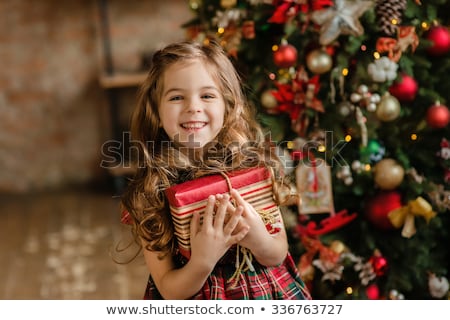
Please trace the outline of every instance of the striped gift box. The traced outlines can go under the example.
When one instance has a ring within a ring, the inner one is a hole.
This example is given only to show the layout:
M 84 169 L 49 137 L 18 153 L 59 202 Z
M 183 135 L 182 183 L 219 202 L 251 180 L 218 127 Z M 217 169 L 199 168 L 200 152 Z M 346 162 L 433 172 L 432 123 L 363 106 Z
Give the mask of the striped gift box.
M 207 199 L 209 195 L 221 194 L 229 192 L 230 188 L 238 190 L 242 197 L 253 206 L 263 219 L 269 232 L 274 233 L 278 231 L 281 220 L 281 214 L 278 206 L 274 201 L 272 176 L 270 171 L 266 168 L 262 167 L 247 169 L 231 172 L 224 175 L 218 174 L 206 176 L 179 184 L 166 189 L 165 193 L 169 203 L 179 249 L 181 254 L 188 258 L 190 257 L 190 222 L 193 212 L 198 211 L 202 214 L 206 208 Z

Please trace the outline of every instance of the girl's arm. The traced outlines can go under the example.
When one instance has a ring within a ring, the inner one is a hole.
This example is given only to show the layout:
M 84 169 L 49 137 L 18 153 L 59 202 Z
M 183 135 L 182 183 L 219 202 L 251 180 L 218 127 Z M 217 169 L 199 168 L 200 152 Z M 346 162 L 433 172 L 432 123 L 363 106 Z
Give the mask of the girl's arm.
M 267 230 L 260 216 L 252 206 L 242 198 L 238 191 L 234 190 L 231 190 L 231 195 L 236 202 L 238 208 L 243 207 L 243 212 L 242 217 L 245 224 L 249 226 L 250 230 L 243 240 L 240 241 L 239 244 L 249 249 L 260 264 L 267 266 L 275 266 L 283 262 L 288 252 L 288 244 L 287 237 L 283 222 L 282 220 L 280 226 L 280 231 L 275 234 L 270 234 Z
M 188 299 L 197 293 L 203 286 L 207 278 L 219 260 L 233 244 L 235 244 L 244 238 L 249 229 L 245 224 L 239 223 L 242 213 L 242 209 L 230 210 L 228 205 L 229 201 L 229 196 L 217 198 L 218 202 L 217 210 L 214 210 L 216 200 L 216 196 L 209 196 L 202 223 L 198 213 L 194 213 L 190 226 L 191 238 L 191 256 L 188 262 L 182 268 L 176 269 L 171 255 L 166 255 L 163 259 L 158 258 L 159 252 L 144 250 L 144 257 L 151 275 L 160 294 L 166 299 Z M 226 213 L 230 213 L 230 219 L 225 219 Z M 237 230 L 238 223 L 240 226 Z

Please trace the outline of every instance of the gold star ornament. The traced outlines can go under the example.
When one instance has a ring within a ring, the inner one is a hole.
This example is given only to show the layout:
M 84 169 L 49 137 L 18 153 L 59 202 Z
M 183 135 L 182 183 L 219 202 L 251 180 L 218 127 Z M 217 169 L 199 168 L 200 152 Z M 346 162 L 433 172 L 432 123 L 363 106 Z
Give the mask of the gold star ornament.
M 359 19 L 367 10 L 373 6 L 373 1 L 361 0 L 334 0 L 334 6 L 324 9 L 315 11 L 310 15 L 313 22 L 321 26 L 320 31 L 320 38 L 319 40 L 321 45 L 327 45 L 334 41 L 340 34 L 359 36 L 363 34 L 364 30 L 359 20 Z

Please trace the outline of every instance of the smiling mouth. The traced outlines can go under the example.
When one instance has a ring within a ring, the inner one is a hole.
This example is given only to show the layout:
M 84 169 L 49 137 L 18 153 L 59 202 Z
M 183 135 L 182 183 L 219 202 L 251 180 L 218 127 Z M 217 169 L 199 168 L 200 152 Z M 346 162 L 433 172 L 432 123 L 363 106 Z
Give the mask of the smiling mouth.
M 207 124 L 207 122 L 185 122 L 187 123 L 182 123 L 179 125 L 183 128 L 187 130 L 197 130 L 202 128 L 206 126 Z

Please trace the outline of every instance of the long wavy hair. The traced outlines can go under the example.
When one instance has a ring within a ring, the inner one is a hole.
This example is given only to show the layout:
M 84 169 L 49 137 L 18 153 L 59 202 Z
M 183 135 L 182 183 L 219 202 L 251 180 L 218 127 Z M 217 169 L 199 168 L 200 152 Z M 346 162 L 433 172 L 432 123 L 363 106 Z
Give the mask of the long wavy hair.
M 136 238 L 144 241 L 146 249 L 164 254 L 174 254 L 176 249 L 172 222 L 164 194 L 164 190 L 174 184 L 205 175 L 210 174 L 264 165 L 273 168 L 279 166 L 279 160 L 273 153 L 256 119 L 254 109 L 246 100 L 241 79 L 232 62 L 220 45 L 213 41 L 201 44 L 194 42 L 184 41 L 169 45 L 154 54 L 149 72 L 139 91 L 137 104 L 131 119 L 131 129 L 132 141 L 137 147 L 138 153 L 136 161 L 137 171 L 134 178 L 130 180 L 121 198 L 124 209 L 129 212 Z M 158 109 L 162 97 L 164 73 L 174 63 L 188 63 L 194 60 L 200 60 L 216 82 L 225 102 L 224 124 L 214 141 L 205 146 L 200 156 L 190 156 L 179 151 L 176 144 L 171 141 L 161 126 Z

